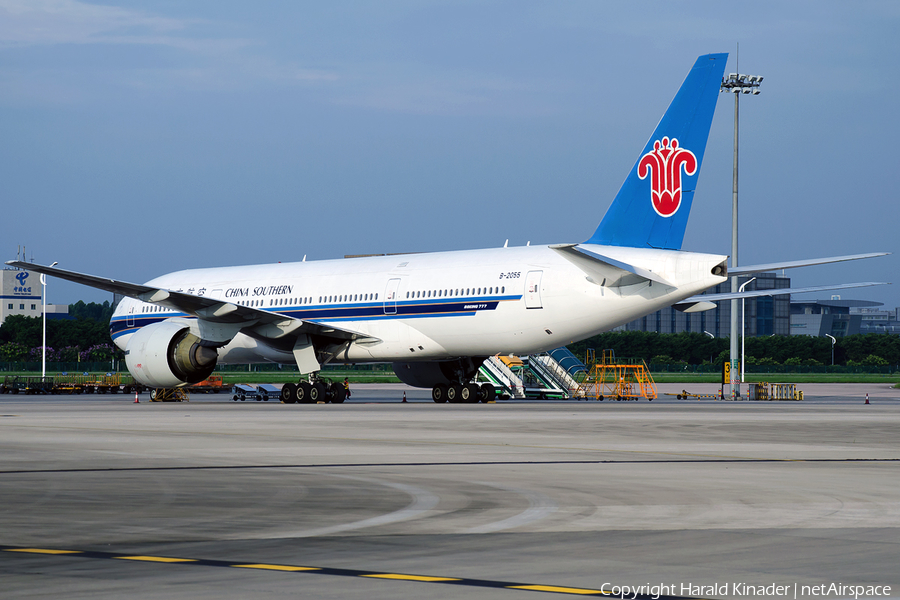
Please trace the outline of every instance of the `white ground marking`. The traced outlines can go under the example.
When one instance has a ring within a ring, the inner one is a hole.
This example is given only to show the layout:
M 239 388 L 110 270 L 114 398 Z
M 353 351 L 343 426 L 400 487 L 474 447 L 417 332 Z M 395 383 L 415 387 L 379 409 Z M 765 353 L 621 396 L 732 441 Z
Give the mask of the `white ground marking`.
M 365 528 L 375 527 L 397 522 L 425 517 L 432 510 L 437 506 L 440 500 L 438 496 L 424 489 L 406 484 L 394 483 L 381 480 L 354 476 L 332 474 L 330 476 L 376 484 L 395 489 L 405 493 L 412 497 L 412 502 L 405 507 L 393 512 L 352 522 L 293 532 L 284 532 L 278 537 L 310 537 L 326 535 Z
M 545 495 L 531 490 L 499 485 L 495 483 L 483 482 L 475 482 L 480 484 L 515 493 L 524 497 L 528 500 L 529 506 L 526 510 L 514 516 L 468 529 L 464 533 L 478 534 L 494 532 L 518 527 L 544 519 L 557 511 L 558 506 L 551 498 Z

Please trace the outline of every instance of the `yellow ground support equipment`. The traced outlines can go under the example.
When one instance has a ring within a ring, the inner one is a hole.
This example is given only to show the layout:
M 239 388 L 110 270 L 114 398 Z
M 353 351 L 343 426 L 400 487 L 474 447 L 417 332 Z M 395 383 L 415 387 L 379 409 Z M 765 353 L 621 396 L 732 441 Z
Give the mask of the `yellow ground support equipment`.
M 87 393 L 115 393 L 122 389 L 122 376 L 118 373 L 108 373 L 104 375 L 97 375 L 85 376 L 81 382 L 84 386 Z
M 157 388 L 150 391 L 150 402 L 189 402 L 189 394 L 185 388 Z
M 751 383 L 749 386 L 748 399 L 762 401 L 803 401 L 803 392 L 796 388 L 796 384 L 774 383 Z
M 581 397 L 592 398 L 601 401 L 605 399 L 616 400 L 637 400 L 641 398 L 646 398 L 651 401 L 657 397 L 656 388 L 649 370 L 642 359 L 616 359 L 613 350 L 603 350 L 602 360 L 598 362 L 594 350 L 588 349 L 585 363 L 589 368 L 588 375 L 580 385 L 576 395 Z
M 524 366 L 524 362 L 518 357 L 514 355 L 498 355 L 498 358 L 510 369 Z
M 672 396 L 676 396 L 678 400 L 685 399 L 689 399 L 694 398 L 698 400 L 705 399 L 719 400 L 721 398 L 721 394 L 699 394 L 686 391 L 688 390 L 683 390 L 679 393 L 667 393 L 664 395 Z

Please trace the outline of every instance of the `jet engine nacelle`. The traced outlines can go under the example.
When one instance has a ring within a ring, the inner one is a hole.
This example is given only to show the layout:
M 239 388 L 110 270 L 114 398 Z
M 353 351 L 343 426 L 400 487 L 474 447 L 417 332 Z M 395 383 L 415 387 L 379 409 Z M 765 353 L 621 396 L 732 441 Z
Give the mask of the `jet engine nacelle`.
M 444 361 L 408 362 L 392 362 L 392 368 L 399 379 L 410 386 L 424 388 L 433 388 L 439 385 L 450 385 L 460 383 L 465 383 L 473 379 L 484 360 L 483 357 L 467 357 L 459 359 Z
M 201 340 L 190 332 L 189 326 L 185 322 L 171 321 L 164 321 L 143 327 L 132 335 L 125 349 L 127 368 L 137 381 L 146 386 L 169 388 L 202 381 L 210 375 L 216 366 L 218 356 L 215 348 L 201 345 Z

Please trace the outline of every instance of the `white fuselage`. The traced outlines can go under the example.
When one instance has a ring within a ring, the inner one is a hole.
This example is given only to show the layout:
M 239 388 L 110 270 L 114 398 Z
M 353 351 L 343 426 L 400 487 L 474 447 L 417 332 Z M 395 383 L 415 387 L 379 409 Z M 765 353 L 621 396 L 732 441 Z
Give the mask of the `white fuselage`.
M 671 285 L 647 282 L 615 287 L 604 285 L 550 246 L 538 246 L 353 258 L 333 260 L 187 270 L 168 274 L 148 282 L 150 286 L 213 298 L 355 332 L 368 337 L 352 343 L 336 360 L 352 362 L 441 360 L 454 357 L 502 354 L 528 354 L 552 349 L 607 330 L 701 292 L 727 279 L 711 271 L 725 260 L 725 256 L 674 251 L 581 244 L 582 248 L 652 272 Z M 118 306 L 110 326 L 116 345 L 124 349 L 131 334 L 142 326 L 170 318 L 191 318 L 184 314 L 126 297 Z M 271 361 L 289 364 L 295 361 L 289 349 L 279 349 L 256 336 L 240 333 L 218 352 L 221 364 Z

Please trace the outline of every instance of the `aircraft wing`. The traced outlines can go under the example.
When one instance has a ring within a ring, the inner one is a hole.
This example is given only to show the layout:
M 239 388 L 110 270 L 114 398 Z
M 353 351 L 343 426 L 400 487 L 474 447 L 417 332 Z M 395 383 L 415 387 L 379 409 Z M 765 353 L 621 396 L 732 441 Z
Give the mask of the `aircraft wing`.
M 735 276 L 746 275 L 792 268 L 825 264 L 883 256 L 892 254 L 888 252 L 878 252 L 876 253 L 871 253 L 833 257 L 827 258 L 802 260 L 779 263 L 773 263 L 749 266 L 740 266 L 729 268 L 728 273 L 729 276 Z
M 695 295 L 680 302 L 679 305 L 687 305 L 701 303 L 709 303 L 717 301 L 766 296 L 771 296 L 789 294 L 797 294 L 813 292 L 881 285 L 889 285 L 889 283 L 883 282 L 862 282 L 858 283 L 839 284 L 794 288 L 771 289 L 746 291 L 742 292 Z
M 369 336 L 355 331 L 309 321 L 304 321 L 285 315 L 211 298 L 85 274 L 58 268 L 19 261 L 6 261 L 7 265 L 47 275 L 159 305 L 188 314 L 211 323 L 272 331 L 273 326 L 284 333 L 320 335 L 340 340 L 379 341 Z

